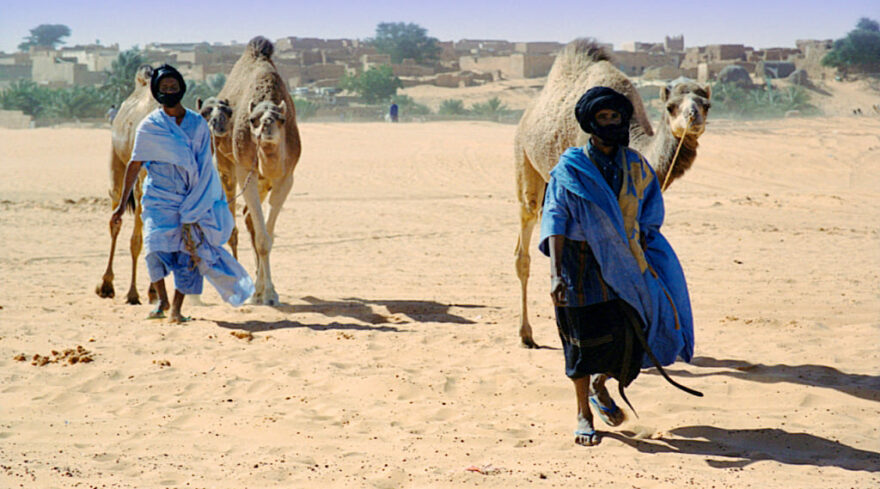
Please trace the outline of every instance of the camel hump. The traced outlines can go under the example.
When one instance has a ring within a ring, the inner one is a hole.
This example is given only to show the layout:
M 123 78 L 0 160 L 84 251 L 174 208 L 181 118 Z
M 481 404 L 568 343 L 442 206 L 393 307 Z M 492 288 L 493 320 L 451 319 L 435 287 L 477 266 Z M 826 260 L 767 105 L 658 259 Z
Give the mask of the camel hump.
M 274 52 L 274 46 L 272 42 L 263 36 L 257 36 L 249 41 L 247 49 L 254 58 L 260 58 L 271 59 L 271 57 Z
M 589 38 L 579 38 L 572 41 L 565 46 L 561 55 L 564 59 L 568 59 L 573 61 L 578 60 L 588 59 L 594 62 L 605 61 L 610 61 L 611 58 L 604 48 L 597 44 L 596 40 Z

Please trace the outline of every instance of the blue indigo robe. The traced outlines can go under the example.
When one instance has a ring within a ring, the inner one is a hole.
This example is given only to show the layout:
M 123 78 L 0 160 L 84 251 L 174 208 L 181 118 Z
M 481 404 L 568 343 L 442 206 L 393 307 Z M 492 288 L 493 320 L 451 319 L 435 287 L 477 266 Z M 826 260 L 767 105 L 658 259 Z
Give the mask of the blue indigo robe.
M 617 161 L 624 161 L 620 194 L 615 195 L 599 171 L 582 148 L 568 148 L 551 172 L 546 192 L 541 225 L 540 251 L 549 257 L 549 236 L 561 235 L 570 240 L 586 242 L 596 262 L 602 281 L 637 312 L 646 328 L 647 341 L 661 365 L 670 365 L 679 357 L 686 361 L 691 361 L 694 345 L 693 321 L 688 291 L 683 271 L 671 246 L 659 231 L 664 218 L 664 207 L 659 183 L 653 170 L 644 158 L 634 150 L 621 147 L 616 155 Z M 642 367 L 653 366 L 646 355 Z

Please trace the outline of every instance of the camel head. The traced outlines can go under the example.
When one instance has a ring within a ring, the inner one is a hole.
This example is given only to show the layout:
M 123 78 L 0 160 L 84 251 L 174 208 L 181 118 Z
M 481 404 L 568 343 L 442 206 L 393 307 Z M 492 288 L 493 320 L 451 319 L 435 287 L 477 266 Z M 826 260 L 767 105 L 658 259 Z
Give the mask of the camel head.
M 284 133 L 283 130 L 287 114 L 286 102 L 283 101 L 278 105 L 271 101 L 263 101 L 258 103 L 251 101 L 249 105 L 249 112 L 248 119 L 251 135 L 254 142 L 259 145 L 266 144 L 273 145 L 277 145 L 281 142 Z
M 229 104 L 228 100 L 215 97 L 210 97 L 204 101 L 200 98 L 197 99 L 196 104 L 197 110 L 204 119 L 206 120 L 212 135 L 216 139 L 225 137 L 229 132 L 231 124 L 233 111 Z
M 135 76 L 135 80 L 137 85 L 142 87 L 149 86 L 152 77 L 153 71 L 153 67 L 147 64 L 139 66 Z
M 700 136 L 705 130 L 708 111 L 711 106 L 710 100 L 711 90 L 709 85 L 702 86 L 691 80 L 685 79 L 679 79 L 660 89 L 660 99 L 665 105 L 666 110 L 664 119 L 675 137 L 680 138 L 687 134 L 695 138 Z

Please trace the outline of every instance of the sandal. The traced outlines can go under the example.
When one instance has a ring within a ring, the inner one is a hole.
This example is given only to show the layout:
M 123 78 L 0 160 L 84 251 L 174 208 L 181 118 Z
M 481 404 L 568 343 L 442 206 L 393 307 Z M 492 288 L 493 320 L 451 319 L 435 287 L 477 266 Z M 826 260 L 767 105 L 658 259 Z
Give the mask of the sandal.
M 597 433 L 594 429 L 588 430 L 581 430 L 579 429 L 574 431 L 575 443 L 584 446 L 594 446 L 599 444 L 600 438 Z M 582 439 L 584 436 L 589 443 L 582 443 L 577 440 Z
M 594 405 L 597 409 L 597 414 L 602 421 L 607 425 L 613 427 L 622 424 L 625 419 L 625 415 L 612 399 L 611 403 L 611 407 L 604 406 L 596 395 L 590 395 L 589 398 L 590 403 Z

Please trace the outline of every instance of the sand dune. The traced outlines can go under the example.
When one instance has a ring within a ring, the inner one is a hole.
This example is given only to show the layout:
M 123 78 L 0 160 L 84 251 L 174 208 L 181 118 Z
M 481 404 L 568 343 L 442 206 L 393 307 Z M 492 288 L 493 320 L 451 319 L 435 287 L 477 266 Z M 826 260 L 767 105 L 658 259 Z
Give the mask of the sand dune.
M 103 271 L 108 248 L 107 130 L 41 129 L 0 133 L 0 487 L 213 488 L 306 487 L 400 487 L 875 488 L 880 486 L 880 191 L 880 119 L 845 117 L 742 123 L 712 121 L 693 170 L 668 190 L 665 232 L 679 254 L 689 280 L 697 329 L 696 360 L 669 368 L 680 381 L 706 393 L 701 400 L 684 395 L 647 370 L 627 392 L 641 416 L 607 432 L 598 448 L 574 446 L 574 391 L 565 376 L 549 299 L 548 261 L 533 249 L 530 307 L 537 341 L 548 348 L 530 351 L 518 347 L 518 284 L 512 267 L 518 215 L 513 193 L 512 126 L 474 122 L 407 124 L 302 124 L 304 150 L 292 194 L 278 223 L 272 270 L 282 306 L 229 308 L 208 288 L 201 306 L 184 306 L 197 320 L 179 327 L 145 319 L 149 307 L 123 304 L 131 265 L 127 249 L 132 217 L 126 215 L 116 261 L 116 300 L 99 299 L 93 291 Z M 32 357 L 79 347 L 91 353 L 92 363 L 30 365 Z M 241 261 L 251 270 L 254 262 L 246 238 Z M 141 257 L 138 285 L 143 295 L 148 284 Z

